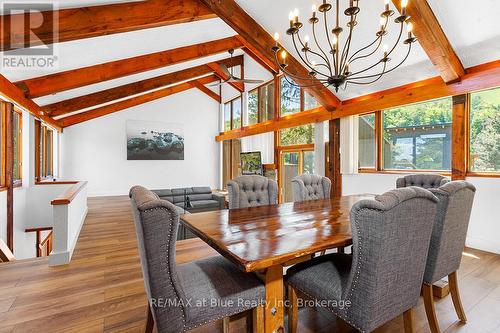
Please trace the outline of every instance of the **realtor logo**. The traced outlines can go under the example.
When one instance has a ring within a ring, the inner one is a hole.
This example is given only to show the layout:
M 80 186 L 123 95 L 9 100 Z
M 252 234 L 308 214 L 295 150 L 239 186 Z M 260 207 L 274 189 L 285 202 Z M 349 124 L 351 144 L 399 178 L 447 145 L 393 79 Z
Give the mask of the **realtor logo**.
M 58 65 L 58 59 L 56 50 L 58 31 L 58 18 L 54 3 L 35 3 L 3 2 L 1 9 L 2 28 L 0 39 L 1 43 L 0 64 L 2 70 L 28 70 L 57 69 Z

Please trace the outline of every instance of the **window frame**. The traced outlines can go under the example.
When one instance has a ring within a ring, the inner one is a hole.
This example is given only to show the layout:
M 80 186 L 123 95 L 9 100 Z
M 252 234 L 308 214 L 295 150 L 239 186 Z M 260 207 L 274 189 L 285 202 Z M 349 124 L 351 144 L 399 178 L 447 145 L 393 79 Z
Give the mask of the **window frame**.
M 358 116 L 373 114 L 375 114 L 375 145 L 376 149 L 375 156 L 375 168 L 362 168 L 358 166 L 358 173 L 368 173 L 391 174 L 425 173 L 432 173 L 450 177 L 452 175 L 453 161 L 453 152 L 452 148 L 450 149 L 451 161 L 450 170 L 410 169 L 407 170 L 403 169 L 386 169 L 383 165 L 383 147 L 382 143 L 383 137 L 383 113 L 385 109 L 379 109 L 381 110 L 372 111 L 364 113 L 360 113 Z M 401 107 L 422 103 L 430 102 L 437 99 L 431 99 L 408 104 L 401 105 Z M 469 150 L 470 144 L 468 140 L 468 134 L 467 136 L 467 150 Z M 450 98 L 452 97 L 450 96 L 438 98 L 439 99 Z M 453 135 L 453 128 L 454 124 L 452 120 L 452 135 Z M 451 137 L 451 142 L 453 142 L 453 136 Z M 451 111 L 453 115 L 453 105 Z
M 471 110 L 472 94 L 475 93 L 479 93 L 485 91 L 494 90 L 498 90 L 500 93 L 500 85 L 499 87 L 491 88 L 470 92 L 466 94 L 468 96 L 466 104 L 465 117 L 465 128 L 463 132 L 465 136 L 466 148 L 465 157 L 466 155 L 466 177 L 494 178 L 500 178 L 500 170 L 496 171 L 472 171 L 471 146 L 471 136 L 470 131 L 472 123 L 471 121 L 472 109 Z
M 301 112 L 306 111 L 313 110 L 321 106 L 320 102 L 315 102 L 319 105 L 315 108 L 309 109 L 305 109 L 305 95 L 306 91 L 303 87 L 299 87 L 300 91 L 300 103 L 299 111 L 297 112 L 285 115 L 286 116 L 292 115 L 293 114 L 297 114 Z M 284 79 L 285 75 L 281 74 L 276 77 L 279 81 L 279 95 L 280 97 L 279 102 L 280 100 L 279 117 L 283 116 L 281 114 L 281 80 Z M 292 82 L 294 80 L 290 78 L 289 78 Z M 313 98 L 315 97 L 311 95 Z
M 55 131 L 51 127 L 44 123 L 39 120 L 35 120 L 35 161 L 34 159 L 35 167 L 35 181 L 40 182 L 49 179 L 54 179 L 54 139 Z M 47 153 L 50 147 L 50 159 L 49 161 Z M 52 136 L 49 148 L 49 139 L 48 141 L 49 134 Z M 44 140 L 41 142 L 42 135 Z M 49 174 L 49 168 L 51 171 Z
M 243 126 L 243 96 L 241 93 L 239 96 L 232 99 L 228 101 L 223 104 L 223 112 L 225 117 L 225 109 L 226 105 L 230 104 L 230 129 L 229 131 L 236 129 L 241 129 Z M 241 110 L 240 121 L 241 125 L 242 126 L 234 128 L 234 117 L 233 102 L 237 100 L 238 99 L 240 99 L 241 106 Z M 224 117 L 224 125 L 226 121 Z
M 13 186 L 21 186 L 22 184 L 23 174 L 22 170 L 23 164 L 23 122 L 22 111 L 16 107 L 14 107 L 13 117 L 18 117 L 19 121 L 17 133 L 13 133 L 13 135 L 18 135 L 17 147 L 17 151 L 14 151 L 14 154 L 17 154 L 17 158 L 18 164 L 13 166 Z M 16 179 L 14 177 L 14 170 L 17 166 L 18 169 L 17 172 L 20 178 Z M 14 118 L 12 121 L 14 122 Z M 14 126 L 13 129 L 14 132 Z
M 274 87 L 274 78 L 261 84 L 251 90 L 248 91 L 248 94 L 252 93 L 257 92 L 257 123 L 255 124 L 250 125 L 250 124 L 247 126 L 252 126 L 257 124 L 262 123 L 262 119 L 261 106 L 261 101 L 260 94 L 261 88 L 265 87 L 269 85 L 273 85 Z M 274 110 L 275 116 L 278 110 Z M 274 93 L 276 93 L 275 90 Z

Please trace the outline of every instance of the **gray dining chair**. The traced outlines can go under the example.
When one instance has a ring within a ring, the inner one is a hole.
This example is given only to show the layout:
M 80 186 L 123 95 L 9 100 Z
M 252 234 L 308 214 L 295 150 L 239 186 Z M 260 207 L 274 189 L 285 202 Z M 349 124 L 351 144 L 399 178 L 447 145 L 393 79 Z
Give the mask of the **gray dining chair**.
M 323 176 L 312 174 L 304 174 L 294 177 L 292 180 L 292 185 L 293 201 L 298 202 L 330 198 L 331 186 L 331 180 L 328 178 Z
M 353 206 L 350 213 L 351 226 L 353 237 L 353 254 L 333 254 L 317 257 L 308 262 L 301 263 L 289 269 L 287 273 L 288 294 L 290 299 L 289 325 L 292 333 L 296 332 L 298 317 L 298 295 L 324 304 L 327 309 L 359 331 L 370 332 L 403 313 L 406 333 L 414 331 L 413 310 L 419 299 L 434 218 L 437 206 L 437 199 L 430 191 L 416 187 L 409 187 L 390 191 L 371 200 L 362 200 Z
M 448 280 L 452 299 L 456 313 L 461 322 L 465 323 L 467 319 L 462 305 L 457 282 L 457 271 L 460 265 L 463 250 L 465 246 L 466 236 L 476 189 L 473 185 L 465 181 L 453 181 L 443 185 L 436 189 L 431 189 L 431 191 L 439 200 L 436 217 L 433 228 L 422 289 L 424 298 L 424 304 L 430 328 L 432 333 L 438 333 L 440 330 L 435 311 L 432 285 L 448 275 Z
M 263 284 L 255 275 L 244 273 L 221 255 L 176 266 L 176 237 L 179 221 L 179 212 L 173 204 L 160 198 L 154 193 L 141 186 L 134 186 L 130 191 L 130 195 L 146 292 L 149 300 L 147 331 L 151 332 L 155 323 L 158 333 L 181 332 L 252 309 L 257 319 L 263 316 L 263 307 L 257 304 L 264 304 L 265 292 Z M 212 305 L 211 300 L 218 301 L 217 305 Z
M 243 175 L 230 180 L 227 185 L 229 202 L 229 209 L 243 208 L 267 205 L 277 204 L 278 200 L 278 187 L 276 181 L 267 178 L 259 175 Z
M 396 180 L 396 187 L 399 188 L 413 186 L 421 187 L 426 189 L 437 188 L 446 183 L 449 182 L 449 179 L 443 176 L 436 174 L 427 174 L 424 173 L 420 174 L 413 174 L 407 175 Z

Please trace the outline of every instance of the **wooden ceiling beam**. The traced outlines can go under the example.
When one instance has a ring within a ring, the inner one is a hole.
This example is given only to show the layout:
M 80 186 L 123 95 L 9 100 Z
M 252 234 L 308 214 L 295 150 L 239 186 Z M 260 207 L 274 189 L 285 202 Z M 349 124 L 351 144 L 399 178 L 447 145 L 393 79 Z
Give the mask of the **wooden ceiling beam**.
M 226 38 L 193 45 L 178 48 L 145 55 L 100 64 L 66 71 L 49 75 L 16 82 L 16 85 L 24 91 L 27 97 L 34 98 L 57 93 L 63 91 L 118 78 L 155 69 L 225 52 L 230 49 L 237 49 L 243 46 L 241 42 L 235 37 Z
M 52 117 L 57 117 L 69 113 L 95 106 L 144 92 L 206 75 L 213 73 L 213 71 L 207 64 L 202 65 L 190 68 L 148 79 L 96 92 L 91 94 L 78 97 L 43 106 L 42 109 Z M 243 64 L 243 55 L 222 60 L 217 62 L 224 64 L 229 68 Z
M 21 90 L 8 80 L 4 76 L 0 74 L 0 95 L 4 96 L 6 100 L 10 101 L 15 104 L 33 114 L 35 117 L 40 119 L 44 122 L 55 128 L 57 130 L 61 132 L 62 128 L 59 123 L 55 120 L 47 116 L 38 105 L 31 100 L 26 98 Z
M 194 80 L 190 82 L 194 88 L 198 88 L 199 90 L 215 100 L 217 102 L 220 104 L 221 102 L 221 96 L 218 94 L 214 92 L 207 87 L 199 80 Z
M 222 141 L 275 131 L 285 128 L 298 126 L 333 119 L 376 111 L 440 98 L 459 95 L 481 90 L 500 87 L 500 60 L 499 60 L 466 69 L 467 73 L 460 82 L 446 84 L 441 77 L 436 77 L 406 85 L 344 101 L 336 112 L 329 112 L 323 107 L 297 113 L 277 119 L 221 133 L 216 137 L 216 141 Z
M 240 35 L 238 38 L 245 40 L 247 49 L 250 44 L 254 49 L 256 53 L 267 59 L 270 63 L 274 61 L 275 56 L 271 49 L 275 42 L 272 36 L 263 28 L 250 16 L 233 0 L 221 0 L 217 1 L 209 0 L 200 0 Z M 340 105 L 340 101 L 329 89 L 322 85 L 315 79 L 318 85 L 306 89 L 320 104 L 326 107 L 329 111 L 333 111 Z M 289 54 L 287 58 L 288 62 L 287 70 L 294 74 L 307 77 L 309 72 L 302 64 Z M 306 85 L 311 83 L 310 78 L 300 84 Z
M 215 63 L 209 63 L 208 65 L 215 73 L 220 79 L 224 81 L 229 79 L 229 77 L 223 70 L 219 63 L 213 62 Z M 228 82 L 229 86 L 230 85 L 237 90 L 242 93 L 245 91 L 244 83 L 240 82 Z
M 406 10 L 407 14 L 411 16 L 410 20 L 413 24 L 413 31 L 419 42 L 433 64 L 440 72 L 441 76 L 446 83 L 454 82 L 460 80 L 465 74 L 465 70 L 439 23 L 430 6 L 426 0 L 410 0 Z M 391 0 L 397 9 L 401 12 L 401 0 Z
M 465 71 L 468 73 L 463 76 L 461 81 L 449 84 L 446 84 L 441 77 L 436 77 L 363 96 L 344 101 L 338 112 L 331 114 L 335 118 L 358 114 L 410 104 L 440 98 L 458 95 L 500 86 L 500 60 L 469 68 Z
M 184 83 L 147 93 L 124 100 L 93 109 L 89 111 L 84 112 L 65 117 L 59 120 L 60 124 L 64 127 L 66 127 L 81 123 L 86 121 L 114 113 L 128 108 L 142 104 L 171 95 L 193 88 L 193 82 L 189 81 Z M 206 77 L 196 80 L 203 84 L 206 84 L 218 80 L 218 76 L 211 75 Z
M 1 17 L 2 22 L 11 22 L 6 24 L 0 39 L 0 46 L 2 51 L 25 47 L 26 44 L 31 46 L 56 43 L 145 29 L 213 18 L 217 16 L 203 4 L 196 0 L 150 0 L 145 1 L 67 9 L 41 12 L 43 16 L 43 24 L 32 32 L 25 28 L 25 22 L 32 22 L 29 26 L 38 26 L 40 19 L 40 13 L 33 14 L 28 17 L 24 14 L 5 15 Z

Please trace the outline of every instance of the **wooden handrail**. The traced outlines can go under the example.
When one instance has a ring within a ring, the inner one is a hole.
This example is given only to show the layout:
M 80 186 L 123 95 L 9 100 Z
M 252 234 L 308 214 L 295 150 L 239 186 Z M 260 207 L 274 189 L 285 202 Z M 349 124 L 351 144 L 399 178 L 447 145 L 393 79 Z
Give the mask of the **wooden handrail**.
M 0 240 L 0 262 L 8 262 L 15 261 L 15 258 L 13 254 L 5 243 L 1 238 Z
M 31 228 L 26 228 L 25 231 L 26 232 L 28 233 L 31 232 L 46 231 L 51 230 L 54 228 L 52 227 L 35 227 Z
M 36 242 L 35 246 L 36 254 L 37 257 L 48 256 L 52 250 L 52 244 L 53 228 L 51 227 L 36 227 L 32 228 L 29 228 L 25 229 L 25 232 L 36 232 Z M 49 232 L 46 237 L 42 240 L 42 234 L 40 234 L 44 231 L 49 231 Z M 45 246 L 45 255 L 43 252 Z
M 77 181 L 62 181 L 44 180 L 40 180 L 42 181 L 37 181 L 36 180 L 35 185 L 61 185 L 76 184 L 79 182 Z
M 88 181 L 81 181 L 77 183 L 76 183 L 65 192 L 53 200 L 51 202 L 52 205 L 67 205 L 71 203 L 71 202 L 82 189 L 86 186 L 87 182 Z

